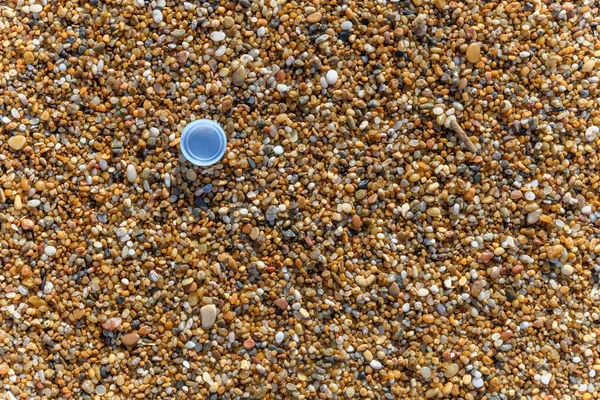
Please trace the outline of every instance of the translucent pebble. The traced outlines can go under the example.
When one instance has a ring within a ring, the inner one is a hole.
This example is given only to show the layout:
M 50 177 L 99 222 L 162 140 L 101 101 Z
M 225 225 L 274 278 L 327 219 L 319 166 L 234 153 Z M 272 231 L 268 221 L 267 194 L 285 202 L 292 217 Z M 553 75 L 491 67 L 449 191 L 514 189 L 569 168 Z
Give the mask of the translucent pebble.
M 224 40 L 226 36 L 224 32 L 220 31 L 212 31 L 210 35 L 211 40 L 218 42 Z
M 351 30 L 353 26 L 353 25 L 351 21 L 345 21 L 341 23 L 341 28 L 344 30 Z
M 163 15 L 161 11 L 157 9 L 154 9 L 152 13 L 152 17 L 155 23 L 158 24 L 162 22 L 163 20 Z
M 45 246 L 44 249 L 44 254 L 48 256 L 52 256 L 55 255 L 57 250 L 56 247 L 52 246 Z
M 275 336 L 275 341 L 278 343 L 282 343 L 284 339 L 284 335 L 283 332 L 278 332 Z

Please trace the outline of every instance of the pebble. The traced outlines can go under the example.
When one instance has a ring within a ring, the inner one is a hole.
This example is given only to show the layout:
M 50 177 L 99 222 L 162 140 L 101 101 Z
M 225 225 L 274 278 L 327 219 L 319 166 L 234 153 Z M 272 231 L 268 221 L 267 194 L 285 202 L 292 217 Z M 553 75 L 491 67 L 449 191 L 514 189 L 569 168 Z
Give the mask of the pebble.
M 51 246 L 49 245 L 44 247 L 44 254 L 50 257 L 55 255 L 57 251 L 57 249 L 55 246 Z
M 156 9 L 152 11 L 152 16 L 154 23 L 159 24 L 163 21 L 163 15 L 161 11 L 161 10 Z
M 383 368 L 383 366 L 379 361 L 375 360 L 371 360 L 369 364 L 374 370 L 378 370 L 382 368 Z
M 246 68 L 242 65 L 240 65 L 234 72 L 232 78 L 233 84 L 236 86 L 242 86 L 245 82 L 247 78 Z
M 219 42 L 223 41 L 226 37 L 226 35 L 224 32 L 220 31 L 212 31 L 210 35 L 210 39 L 215 42 Z
M 135 165 L 129 164 L 126 169 L 126 176 L 128 181 L 133 183 L 134 182 L 136 181 L 138 175 L 137 174 L 136 168 Z
M 284 339 L 284 333 L 282 332 L 277 332 L 275 336 L 275 339 L 276 343 L 282 343 Z
M 326 80 L 328 84 L 333 85 L 337 83 L 338 79 L 338 75 L 337 71 L 333 70 L 329 70 L 326 74 Z
M 126 346 L 133 346 L 139 341 L 140 337 L 138 334 L 134 333 L 128 333 L 130 334 L 123 335 L 121 338 L 122 343 Z
M 278 145 L 273 148 L 273 152 L 277 155 L 280 155 L 284 153 L 284 151 L 283 147 Z
M 343 21 L 341 24 L 341 29 L 344 30 L 348 31 L 352 29 L 353 27 L 353 23 L 350 21 Z
M 24 62 L 29 65 L 33 64 L 35 61 L 35 57 L 34 53 L 30 51 L 26 51 L 24 54 L 23 59 L 24 57 Z
M 449 364 L 444 373 L 444 376 L 449 379 L 453 377 L 457 374 L 459 370 L 459 366 L 457 364 L 453 363 L 451 364 Z
M 212 304 L 203 306 L 200 310 L 201 316 L 201 324 L 203 329 L 211 329 L 215 322 L 216 321 L 217 313 L 218 312 L 216 306 Z
M 243 343 L 244 348 L 249 351 L 253 349 L 254 349 L 255 345 L 255 341 L 251 338 L 247 338 Z
M 285 298 L 280 298 L 274 301 L 274 305 L 279 309 L 284 311 L 288 309 L 289 306 L 288 303 Z
M 467 48 L 466 53 L 466 57 L 469 62 L 474 64 L 479 62 L 481 57 L 481 53 L 479 44 L 475 43 L 471 43 Z
M 574 273 L 574 269 L 570 264 L 566 264 L 561 267 L 561 273 L 566 276 L 569 276 L 573 274 Z
M 593 141 L 597 138 L 598 134 L 600 131 L 600 127 L 596 126 L 590 126 L 586 129 L 585 133 L 585 137 L 588 142 L 592 142 Z
M 102 327 L 108 331 L 112 331 L 118 328 L 122 323 L 122 318 L 118 317 L 111 317 L 113 318 L 109 318 L 104 322 L 102 323 Z
M 26 142 L 26 137 L 22 135 L 17 135 L 10 137 L 8 140 L 8 145 L 14 150 L 20 150 L 25 146 Z
M 306 17 L 306 20 L 310 23 L 316 23 L 322 20 L 322 14 L 319 12 L 314 12 Z

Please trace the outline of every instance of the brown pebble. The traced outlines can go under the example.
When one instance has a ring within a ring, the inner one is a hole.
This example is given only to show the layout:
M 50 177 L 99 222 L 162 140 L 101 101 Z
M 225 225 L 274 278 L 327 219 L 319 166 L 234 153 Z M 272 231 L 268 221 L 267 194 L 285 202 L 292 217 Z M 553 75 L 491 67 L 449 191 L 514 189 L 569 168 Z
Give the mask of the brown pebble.
M 251 338 L 247 338 L 243 343 L 244 348 L 249 351 L 253 349 L 255 346 L 255 341 Z
M 282 297 L 274 301 L 274 305 L 281 310 L 287 310 L 288 306 L 289 306 L 287 301 L 286 299 Z
M 124 345 L 128 346 L 132 346 L 136 344 L 139 341 L 140 337 L 137 333 L 130 333 L 121 337 L 121 340 Z
M 399 295 L 400 291 L 400 289 L 397 283 L 393 281 L 389 288 L 389 294 L 394 297 L 396 297 Z
M 466 51 L 466 57 L 468 61 L 472 63 L 476 63 L 479 62 L 481 57 L 480 48 L 479 44 L 475 43 L 471 43 L 468 47 Z
M 31 219 L 25 218 L 21 220 L 21 226 L 23 230 L 31 230 L 34 228 L 35 224 Z
M 318 12 L 316 12 L 307 16 L 307 18 L 306 18 L 309 23 L 314 23 L 319 22 L 322 18 L 322 14 Z
M 352 229 L 357 230 L 357 231 L 361 229 L 363 224 L 362 219 L 357 215 L 353 215 L 351 221 L 351 225 Z
M 26 51 L 24 54 L 24 60 L 25 64 L 33 64 L 35 61 L 35 57 L 32 51 Z

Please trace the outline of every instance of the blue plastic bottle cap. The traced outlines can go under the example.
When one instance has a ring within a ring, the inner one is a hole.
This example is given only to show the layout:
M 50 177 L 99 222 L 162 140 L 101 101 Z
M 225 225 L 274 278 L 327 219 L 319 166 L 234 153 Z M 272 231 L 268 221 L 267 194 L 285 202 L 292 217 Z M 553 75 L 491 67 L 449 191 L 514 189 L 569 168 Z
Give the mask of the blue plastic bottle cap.
M 181 150 L 186 159 L 196 165 L 201 166 L 208 166 L 214 164 L 220 160 L 223 156 L 227 147 L 227 138 L 221 126 L 211 120 L 201 119 L 189 123 L 184 129 L 181 136 L 180 143 Z

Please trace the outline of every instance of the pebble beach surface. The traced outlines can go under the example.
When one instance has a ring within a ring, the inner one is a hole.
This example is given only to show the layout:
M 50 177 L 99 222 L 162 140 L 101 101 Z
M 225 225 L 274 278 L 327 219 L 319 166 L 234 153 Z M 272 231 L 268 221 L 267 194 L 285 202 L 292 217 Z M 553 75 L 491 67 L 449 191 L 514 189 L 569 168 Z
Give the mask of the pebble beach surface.
M 0 397 L 8 399 L 394 399 L 449 398 L 472 399 L 594 399 L 599 397 L 600 344 L 598 279 L 600 244 L 599 104 L 600 11 L 596 1 L 364 1 L 244 0 L 211 2 L 162 0 L 5 0 L 0 5 Z M 224 159 L 212 167 L 198 168 L 181 158 L 178 142 L 185 124 L 206 117 L 221 123 L 230 141 Z

